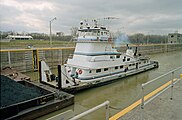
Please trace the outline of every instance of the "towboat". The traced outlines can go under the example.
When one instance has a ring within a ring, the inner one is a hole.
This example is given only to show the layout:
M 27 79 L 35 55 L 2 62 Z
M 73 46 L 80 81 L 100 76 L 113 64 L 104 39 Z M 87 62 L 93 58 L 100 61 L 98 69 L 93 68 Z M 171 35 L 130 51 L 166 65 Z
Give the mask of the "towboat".
M 142 55 L 138 53 L 137 46 L 134 51 L 128 44 L 126 52 L 118 52 L 113 46 L 112 42 L 112 38 L 110 32 L 107 28 L 103 26 L 99 26 L 96 20 L 94 20 L 94 23 L 91 27 L 88 23 L 80 22 L 80 26 L 78 30 L 78 37 L 77 37 L 75 50 L 72 57 L 67 60 L 67 63 L 61 66 L 58 66 L 58 76 L 56 81 L 54 76 L 51 72 L 45 61 L 40 61 L 40 74 L 41 82 L 51 85 L 55 86 L 65 91 L 71 92 L 71 93 L 86 89 L 93 87 L 99 86 L 110 83 L 116 80 L 132 75 L 146 71 L 150 69 L 157 68 L 159 62 L 150 60 L 150 58 L 145 56 L 140 56 Z

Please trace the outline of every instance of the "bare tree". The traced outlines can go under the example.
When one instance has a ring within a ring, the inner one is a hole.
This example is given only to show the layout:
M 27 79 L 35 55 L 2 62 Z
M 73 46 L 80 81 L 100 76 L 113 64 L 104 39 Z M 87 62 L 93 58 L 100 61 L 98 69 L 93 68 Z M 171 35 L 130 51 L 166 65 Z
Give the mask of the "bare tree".
M 78 31 L 78 27 L 73 27 L 69 30 L 71 30 L 71 34 L 73 37 L 77 37 L 78 36 L 77 31 Z

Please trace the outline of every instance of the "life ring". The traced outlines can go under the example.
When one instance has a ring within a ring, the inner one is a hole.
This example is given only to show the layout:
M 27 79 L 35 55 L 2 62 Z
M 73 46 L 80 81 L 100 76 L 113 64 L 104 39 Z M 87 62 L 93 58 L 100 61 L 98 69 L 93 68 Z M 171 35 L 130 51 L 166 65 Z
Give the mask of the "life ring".
M 80 69 L 78 69 L 77 73 L 80 74 L 82 74 L 82 70 Z

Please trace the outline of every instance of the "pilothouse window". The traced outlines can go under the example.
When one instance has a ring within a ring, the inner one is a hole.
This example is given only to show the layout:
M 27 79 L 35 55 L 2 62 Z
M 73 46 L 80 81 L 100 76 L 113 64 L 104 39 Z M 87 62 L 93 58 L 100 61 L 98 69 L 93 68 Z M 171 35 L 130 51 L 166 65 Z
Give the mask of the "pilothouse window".
M 123 65 L 121 65 L 120 68 L 121 70 L 123 67 Z
M 101 32 L 101 35 L 103 35 L 103 32 Z
M 115 69 L 118 69 L 118 66 L 115 66 Z
M 104 68 L 104 71 L 108 71 L 108 68 Z
M 101 69 L 97 69 L 96 72 L 97 73 L 101 72 Z
M 98 30 L 97 35 L 100 35 L 100 31 L 99 32 Z
M 110 56 L 110 59 L 114 59 L 114 56 Z
M 126 57 L 124 56 L 123 62 L 127 61 L 126 60 Z
M 120 58 L 120 55 L 117 55 L 116 58 Z
M 98 31 L 94 30 L 92 34 L 95 36 L 97 35 Z

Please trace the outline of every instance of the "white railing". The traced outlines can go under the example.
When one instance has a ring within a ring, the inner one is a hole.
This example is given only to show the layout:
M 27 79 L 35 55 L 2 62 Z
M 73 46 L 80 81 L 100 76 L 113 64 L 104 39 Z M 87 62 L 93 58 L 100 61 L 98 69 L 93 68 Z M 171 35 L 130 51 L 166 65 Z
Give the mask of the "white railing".
M 110 105 L 109 107 L 110 102 L 108 101 L 107 101 L 103 102 L 103 103 L 92 108 L 86 111 L 75 116 L 74 115 L 72 110 L 69 110 L 63 113 L 61 113 L 46 120 L 69 120 L 67 119 L 72 120 L 77 120 L 95 111 L 103 107 L 105 107 L 106 112 L 105 116 L 106 120 L 109 120 L 109 109 Z
M 141 85 L 142 87 L 142 92 L 141 105 L 141 109 L 143 110 L 145 105 L 146 105 L 157 97 L 168 89 L 171 88 L 171 96 L 170 98 L 172 101 L 173 97 L 173 88 L 175 84 L 180 80 L 178 79 L 174 79 L 174 74 L 177 70 L 182 69 L 182 66 L 181 66 L 177 68 L 162 75 L 156 78 Z M 168 86 L 153 96 L 149 98 L 146 100 L 144 99 L 145 95 L 144 96 L 145 88 L 146 86 L 164 77 L 168 75 L 170 75 L 171 73 L 172 77 L 170 81 L 171 81 L 169 86 Z M 141 112 L 141 119 L 143 119 L 143 112 Z
M 77 120 L 81 118 L 82 117 L 86 116 L 86 115 L 91 113 L 105 106 L 106 112 L 106 120 L 109 120 L 109 106 L 110 102 L 109 101 L 105 101 L 105 102 L 99 105 L 84 112 L 78 115 L 77 115 L 70 119 L 71 120 Z

